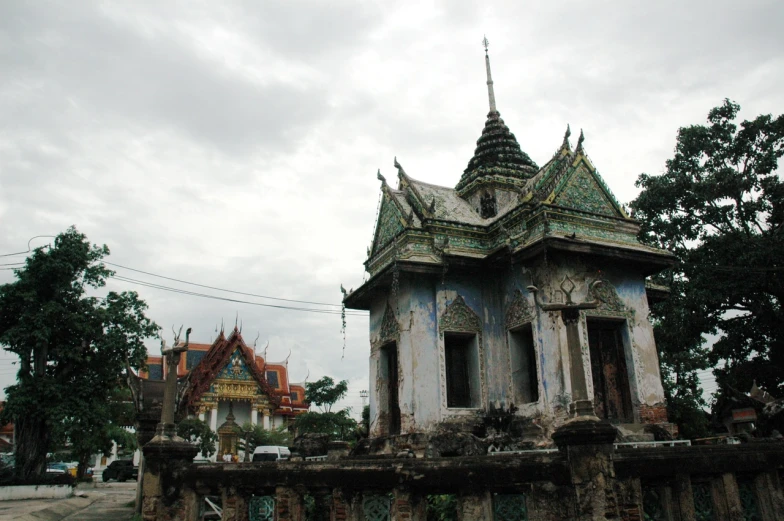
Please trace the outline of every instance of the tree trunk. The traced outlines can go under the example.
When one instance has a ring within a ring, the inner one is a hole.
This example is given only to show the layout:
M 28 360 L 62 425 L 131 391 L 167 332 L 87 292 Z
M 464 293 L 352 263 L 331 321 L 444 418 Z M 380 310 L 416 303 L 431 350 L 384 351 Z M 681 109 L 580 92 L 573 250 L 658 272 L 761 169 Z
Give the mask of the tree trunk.
M 77 480 L 83 480 L 85 472 L 89 463 L 89 460 L 91 456 L 90 452 L 85 454 L 80 454 L 78 459 L 77 476 Z
M 46 470 L 46 456 L 49 443 L 49 433 L 44 419 L 32 417 L 18 417 L 15 422 L 16 434 L 15 470 L 17 477 L 24 479 L 44 474 Z

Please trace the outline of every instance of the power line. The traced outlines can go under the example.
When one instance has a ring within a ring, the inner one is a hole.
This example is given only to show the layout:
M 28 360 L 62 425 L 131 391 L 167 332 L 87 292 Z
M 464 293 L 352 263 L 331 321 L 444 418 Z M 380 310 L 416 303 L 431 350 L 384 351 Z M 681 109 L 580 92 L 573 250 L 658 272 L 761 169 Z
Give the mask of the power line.
M 340 307 L 340 304 L 334 304 L 317 302 L 291 299 L 267 296 L 258 294 L 243 292 L 205 285 L 165 276 L 129 267 L 106 261 L 103 261 L 104 264 L 140 273 L 151 276 L 189 285 L 231 293 L 242 295 L 281 301 L 319 305 L 338 307 Z
M 102 260 L 103 264 L 171 281 L 217 291 L 278 301 L 324 306 L 328 306 L 334 309 L 320 309 L 286 306 L 260 303 L 194 292 L 182 289 L 116 275 L 112 278 L 119 281 L 140 285 L 145 287 L 198 297 L 259 306 L 308 312 L 330 314 L 344 314 L 340 304 L 327 303 L 284 298 L 238 291 L 212 286 L 197 283 L 158 274 Z M 55 238 L 55 236 L 41 235 L 32 237 L 28 242 L 28 250 L 24 251 L 0 255 L 1 257 L 31 253 L 32 249 L 30 243 L 37 238 Z M 367 316 L 367 313 L 355 311 L 347 311 L 345 316 Z M 23 262 L 16 263 L 0 264 L 0 266 L 10 266 L 23 265 Z M 0 267 L 0 271 L 5 270 L 14 270 L 19 268 L 4 268 Z
M 5 254 L 0 254 L 0 257 L 4 257 L 18 255 L 26 254 L 31 252 L 32 251 L 31 244 L 32 241 L 37 238 L 56 238 L 55 236 L 43 235 L 38 235 L 40 236 L 35 236 L 29 239 L 28 243 L 28 247 L 27 251 L 18 252 Z
M 124 277 L 120 276 L 114 276 L 113 279 L 118 281 L 130 283 L 161 290 L 181 294 L 229 302 L 246 304 L 264 307 L 317 313 L 339 315 L 343 312 L 338 310 L 306 308 L 269 304 L 254 302 L 211 295 L 175 288 Z M 368 316 L 363 313 L 359 313 L 347 311 L 345 316 Z

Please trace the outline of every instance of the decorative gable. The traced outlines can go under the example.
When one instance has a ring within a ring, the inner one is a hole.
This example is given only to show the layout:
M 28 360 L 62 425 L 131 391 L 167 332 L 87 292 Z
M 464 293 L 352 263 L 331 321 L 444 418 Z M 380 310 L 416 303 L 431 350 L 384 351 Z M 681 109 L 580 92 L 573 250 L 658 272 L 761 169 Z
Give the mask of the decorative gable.
M 399 209 L 389 194 L 385 191 L 380 208 L 373 247 L 374 254 L 385 246 L 404 229 L 404 219 Z
M 242 380 L 249 380 L 254 379 L 238 347 L 233 353 L 224 368 L 218 373 L 217 378 L 221 379 Z
M 481 333 L 482 327 L 482 323 L 481 319 L 465 302 L 462 296 L 458 295 L 446 308 L 439 322 L 439 332 L 443 338 L 444 331 L 455 332 L 474 332 Z
M 547 200 L 553 204 L 566 207 L 613 217 L 625 217 L 613 198 L 602 185 L 598 178 L 598 174 L 589 170 L 585 165 L 581 165 L 572 171 L 556 190 Z
M 528 300 L 519 289 L 516 289 L 514 293 L 514 297 L 507 311 L 505 319 L 505 324 L 507 329 L 511 329 L 532 321 L 534 316 L 533 310 Z

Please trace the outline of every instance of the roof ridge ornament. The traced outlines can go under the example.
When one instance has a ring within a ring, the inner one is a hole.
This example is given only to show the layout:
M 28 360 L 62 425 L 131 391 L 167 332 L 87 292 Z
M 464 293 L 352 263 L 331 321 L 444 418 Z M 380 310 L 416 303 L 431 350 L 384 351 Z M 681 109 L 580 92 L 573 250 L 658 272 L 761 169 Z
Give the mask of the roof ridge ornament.
M 577 153 L 584 152 L 583 145 L 585 138 L 583 130 L 581 129 L 580 135 L 578 139 L 577 147 L 575 151 Z
M 387 185 L 385 177 L 382 175 L 379 167 L 377 174 L 377 179 L 381 181 L 382 183 L 382 185 Z
M 489 42 L 485 35 L 482 42 L 485 50 L 486 56 L 486 64 L 487 84 L 489 100 L 490 112 L 497 112 L 496 103 L 494 93 L 493 82 L 491 74 L 491 70 L 489 56 L 488 52 Z
M 394 166 L 398 171 L 398 175 L 400 176 L 404 176 L 408 177 L 402 166 L 397 160 L 395 155 L 394 160 Z
M 562 149 L 570 150 L 571 149 L 570 145 L 569 138 L 571 135 L 570 125 L 568 124 L 567 123 L 567 128 L 565 132 L 562 145 Z M 581 134 L 582 136 L 582 131 Z

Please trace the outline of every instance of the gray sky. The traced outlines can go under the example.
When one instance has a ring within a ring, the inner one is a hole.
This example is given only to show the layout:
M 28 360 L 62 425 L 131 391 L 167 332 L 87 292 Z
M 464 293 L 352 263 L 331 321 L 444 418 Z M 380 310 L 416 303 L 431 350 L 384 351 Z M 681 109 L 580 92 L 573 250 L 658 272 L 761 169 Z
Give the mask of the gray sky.
M 110 262 L 207 285 L 285 298 L 338 304 L 340 283 L 355 288 L 363 282 L 363 261 L 371 239 L 379 193 L 376 169 L 395 180 L 394 155 L 413 178 L 454 187 L 471 156 L 488 112 L 481 39 L 488 35 L 498 109 L 528 155 L 542 165 L 559 146 L 566 124 L 585 131 L 587 152 L 621 203 L 633 199 L 638 173 L 660 173 L 673 150 L 677 127 L 704 121 L 708 111 L 727 96 L 741 104 L 743 118 L 784 111 L 783 3 L 775 1 L 600 2 L 372 2 L 368 1 L 37 2 L 17 0 L 0 3 L 0 254 L 24 250 L 31 236 L 57 234 L 72 225 L 112 251 Z M 269 343 L 270 360 L 283 360 L 291 349 L 290 372 L 294 381 L 326 375 L 351 380 L 348 404 L 360 409 L 359 389 L 367 389 L 368 319 L 349 316 L 345 359 L 341 360 L 340 316 L 305 313 L 198 298 L 112 281 L 111 290 L 137 289 L 150 306 L 149 315 L 169 332 L 172 324 L 192 326 L 195 341 L 209 342 L 222 318 L 230 328 L 238 312 L 246 339 Z M 12 365 L 0 360 L 0 387 L 13 382 Z M 118 269 L 120 275 L 190 289 L 185 286 Z M 12 271 L 0 271 L 0 282 L 12 281 Z

